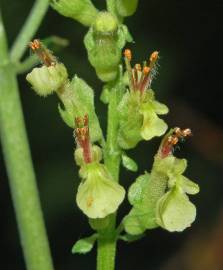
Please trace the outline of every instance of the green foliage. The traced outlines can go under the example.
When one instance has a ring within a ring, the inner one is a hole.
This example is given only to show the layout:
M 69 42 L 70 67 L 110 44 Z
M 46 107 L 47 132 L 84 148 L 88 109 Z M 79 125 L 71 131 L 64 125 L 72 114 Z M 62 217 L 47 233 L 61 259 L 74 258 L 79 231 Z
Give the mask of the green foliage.
M 72 249 L 72 253 L 74 254 L 78 253 L 79 254 L 85 254 L 91 251 L 94 245 L 96 240 L 97 240 L 98 235 L 97 234 L 93 234 L 92 236 L 84 238 L 79 240 L 73 245 Z
M 123 152 L 122 157 L 122 165 L 127 169 L 130 171 L 136 172 L 138 170 L 138 166 L 136 162 L 125 154 Z
M 70 127 L 74 128 L 74 121 L 75 117 L 83 116 L 88 113 L 89 117 L 89 125 L 91 137 L 91 141 L 93 142 L 101 140 L 102 134 L 98 119 L 95 112 L 94 103 L 94 93 L 91 87 L 88 86 L 88 84 L 77 76 L 75 76 L 70 83 L 67 83 L 62 90 L 57 92 L 64 106 L 64 111 L 59 105 L 59 111 L 62 118 L 66 124 Z

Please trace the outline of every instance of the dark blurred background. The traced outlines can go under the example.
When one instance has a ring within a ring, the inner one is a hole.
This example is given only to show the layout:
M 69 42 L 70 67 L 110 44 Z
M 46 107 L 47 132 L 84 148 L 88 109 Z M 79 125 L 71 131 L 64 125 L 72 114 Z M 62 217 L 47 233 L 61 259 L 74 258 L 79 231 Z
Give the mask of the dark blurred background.
M 187 158 L 189 163 L 186 175 L 200 185 L 202 191 L 196 196 L 191 198 L 198 210 L 197 218 L 193 226 L 182 233 L 169 233 L 160 229 L 148 232 L 146 237 L 135 243 L 127 244 L 122 242 L 118 242 L 117 269 L 136 270 L 173 270 L 177 269 L 190 270 L 223 270 L 223 199 L 222 195 L 223 183 L 223 142 L 222 101 L 221 96 L 222 80 L 220 56 L 223 50 L 220 44 L 223 2 L 215 0 L 207 2 L 195 0 L 182 1 L 176 0 L 163 1 L 159 0 L 141 1 L 136 14 L 126 20 L 136 43 L 129 45 L 133 51 L 135 61 L 140 62 L 148 57 L 153 50 L 158 50 L 161 54 L 159 75 L 152 85 L 159 100 L 169 106 L 170 112 L 166 119 L 170 126 L 190 127 L 195 135 L 177 151 L 177 156 Z M 95 260 L 96 250 L 84 256 L 72 255 L 71 248 L 76 240 L 91 233 L 87 220 L 78 209 L 75 203 L 75 194 L 79 181 L 73 159 L 74 140 L 70 129 L 61 121 L 57 108 L 58 101 L 55 95 L 44 99 L 39 97 L 31 90 L 25 79 L 25 75 L 20 75 L 19 80 L 20 90 L 26 122 L 40 193 L 47 228 L 56 270 L 87 269 L 95 269 Z M 58 54 L 60 61 L 65 63 L 71 76 L 76 73 L 83 78 L 95 89 L 97 110 L 101 123 L 105 128 L 106 114 L 106 106 L 98 102 L 102 85 L 96 77 L 93 69 L 88 63 L 85 49 L 82 42 L 87 29 L 71 19 L 64 18 L 50 8 L 36 36 L 41 39 L 51 35 L 57 35 L 69 40 L 71 45 Z M 25 268 L 22 256 L 3 158 L 0 154 L 0 172 L 1 238 L 0 242 L 1 252 L 1 269 L 20 270 Z M 1 7 L 10 45 L 12 44 L 33 3 L 29 0 L 0 0 Z M 136 150 L 128 152 L 139 163 L 139 174 L 151 168 L 153 156 L 160 142 L 158 137 L 151 142 L 139 144 Z M 122 170 L 121 182 L 128 187 L 136 175 Z M 120 211 L 120 217 L 127 213 L 129 207 L 126 200 Z M 105 8 L 105 1 L 95 0 L 94 3 L 101 9 Z

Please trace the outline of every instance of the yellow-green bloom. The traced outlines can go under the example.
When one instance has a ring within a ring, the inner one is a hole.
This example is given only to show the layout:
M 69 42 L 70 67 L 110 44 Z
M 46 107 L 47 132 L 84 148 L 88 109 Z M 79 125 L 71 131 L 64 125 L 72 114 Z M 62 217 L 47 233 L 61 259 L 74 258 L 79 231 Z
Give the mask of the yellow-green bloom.
M 90 163 L 85 166 L 81 168 L 81 175 L 83 179 L 79 186 L 76 199 L 78 205 L 81 210 L 90 218 L 94 219 L 99 218 L 103 218 L 110 214 L 115 212 L 124 199 L 125 191 L 123 187 L 113 180 L 111 176 L 106 167 L 102 164 L 96 162 L 94 163 Z
M 172 148 L 180 138 L 181 134 L 185 137 L 189 130 L 190 129 L 182 130 L 179 128 L 172 130 L 165 136 L 157 153 L 154 159 L 154 163 L 150 174 L 146 173 L 137 178 L 135 182 L 131 186 L 128 193 L 128 197 L 129 201 L 133 207 L 124 220 L 125 230 L 130 234 L 135 235 L 143 233 L 147 229 L 151 229 L 160 226 L 169 231 L 181 231 L 190 226 L 195 219 L 196 215 L 196 208 L 189 200 L 187 194 L 195 194 L 199 192 L 199 186 L 184 176 L 183 174 L 187 166 L 187 161 L 184 159 L 179 159 L 173 156 Z M 178 134 L 174 131 L 178 131 Z
M 166 105 L 162 104 L 155 100 L 154 92 L 150 89 L 151 90 L 146 90 L 142 95 L 140 91 L 126 92 L 120 104 L 118 109 L 120 113 L 120 128 L 118 137 L 118 141 L 120 145 L 123 149 L 129 149 L 135 147 L 138 142 L 142 140 L 150 140 L 154 137 L 158 136 L 162 136 L 166 131 L 168 127 L 164 120 L 160 119 L 158 115 L 168 114 L 168 109 Z
M 124 95 L 118 107 L 120 126 L 118 137 L 118 141 L 121 148 L 126 149 L 134 148 L 140 140 L 149 140 L 154 137 L 163 135 L 167 129 L 167 124 L 163 120 L 158 117 L 158 115 L 163 115 L 168 113 L 168 109 L 167 106 L 156 101 L 154 92 L 151 89 L 151 83 L 156 73 L 156 62 L 158 58 L 158 52 L 152 53 L 149 61 L 149 65 L 145 64 L 143 68 L 137 63 L 133 69 L 130 64 L 131 58 L 131 51 L 127 49 L 124 54 L 125 54 L 126 70 L 127 68 L 129 90 Z

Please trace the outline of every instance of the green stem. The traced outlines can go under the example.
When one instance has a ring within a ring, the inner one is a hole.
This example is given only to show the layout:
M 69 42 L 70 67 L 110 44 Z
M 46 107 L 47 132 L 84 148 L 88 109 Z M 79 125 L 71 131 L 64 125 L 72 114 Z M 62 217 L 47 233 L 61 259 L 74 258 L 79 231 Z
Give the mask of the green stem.
M 34 54 L 30 56 L 21 63 L 18 63 L 15 68 L 17 74 L 21 74 L 26 72 L 28 71 L 37 64 L 39 63 L 39 61 L 38 57 Z
M 23 55 L 27 47 L 28 42 L 33 38 L 33 36 L 36 32 L 42 20 L 48 9 L 49 4 L 49 0 L 36 0 L 35 4 L 34 4 L 28 17 L 18 36 L 17 37 L 15 42 L 11 50 L 10 56 L 13 61 L 14 62 L 18 62 Z
M 53 267 L 46 233 L 36 184 L 34 171 L 28 143 L 18 89 L 16 77 L 14 70 L 13 65 L 10 61 L 7 48 L 6 36 L 0 13 L 0 57 L 1 61 L 0 72 L 0 133 L 4 157 L 7 171 L 9 179 L 11 192 L 20 234 L 27 269 L 32 270 L 53 270 Z
M 119 126 L 117 107 L 118 103 L 120 99 L 120 88 L 117 81 L 115 85 L 111 86 L 111 91 L 110 100 L 108 108 L 108 116 L 107 139 L 105 149 L 105 157 L 104 155 L 105 164 L 109 170 L 113 177 L 118 183 L 119 179 L 119 175 L 121 156 L 121 152 L 117 142 L 118 124 Z M 110 217 L 110 223 L 108 227 L 103 232 L 99 233 L 98 245 L 97 262 L 97 270 L 114 270 L 115 268 L 116 244 L 117 242 L 115 226 L 116 226 L 116 214 L 112 214 Z

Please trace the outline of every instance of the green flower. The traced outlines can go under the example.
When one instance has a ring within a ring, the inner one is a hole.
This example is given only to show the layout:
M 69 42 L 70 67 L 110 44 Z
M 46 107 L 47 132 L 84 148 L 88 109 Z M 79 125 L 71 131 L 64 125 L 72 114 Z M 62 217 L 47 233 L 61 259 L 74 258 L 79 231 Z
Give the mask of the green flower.
M 142 95 L 140 91 L 128 92 L 125 94 L 118 108 L 120 115 L 120 128 L 118 138 L 119 145 L 124 149 L 129 149 L 135 147 L 139 141 L 144 140 L 149 140 L 154 137 L 163 135 L 167 129 L 167 124 L 161 119 L 157 116 L 169 113 L 166 105 L 162 104 L 155 100 L 154 92 L 150 89 L 151 90 L 146 90 Z
M 146 173 L 137 178 L 135 182 L 131 186 L 128 193 L 128 198 L 131 205 L 133 206 L 129 213 L 124 220 L 124 225 L 126 232 L 133 235 L 142 234 L 147 229 L 151 229 L 160 226 L 169 231 L 181 231 L 190 226 L 196 216 L 196 208 L 189 200 L 188 196 L 185 194 L 195 194 L 199 192 L 199 186 L 184 176 L 183 174 L 187 166 L 187 161 L 184 159 L 179 159 L 173 156 L 171 147 L 177 142 L 176 138 L 180 139 L 179 134 L 186 134 L 189 129 L 185 130 L 180 130 L 179 128 L 170 131 L 163 139 L 157 154 L 154 159 L 154 163 L 150 174 Z M 175 133 L 175 130 L 178 130 L 178 137 Z
M 56 64 L 48 66 L 43 65 L 45 66 L 35 68 L 29 73 L 27 74 L 26 79 L 32 86 L 32 87 L 35 91 L 35 92 L 41 96 L 46 96 L 58 90 L 67 80 L 68 76 L 67 71 L 64 65 L 60 63 L 56 63 Z
M 115 212 L 124 199 L 125 191 L 123 187 L 113 180 L 106 167 L 102 164 L 95 162 L 87 164 L 81 168 L 81 176 L 83 179 L 78 188 L 76 200 L 79 207 L 88 217 L 94 219 L 99 218 L 103 218 L 110 214 Z

